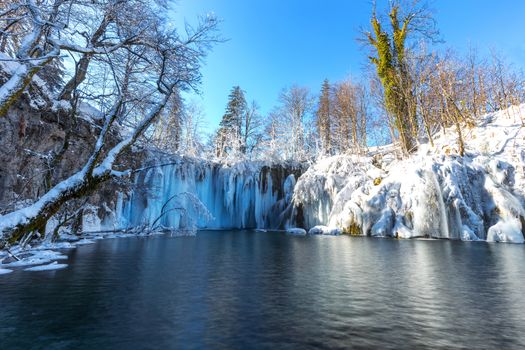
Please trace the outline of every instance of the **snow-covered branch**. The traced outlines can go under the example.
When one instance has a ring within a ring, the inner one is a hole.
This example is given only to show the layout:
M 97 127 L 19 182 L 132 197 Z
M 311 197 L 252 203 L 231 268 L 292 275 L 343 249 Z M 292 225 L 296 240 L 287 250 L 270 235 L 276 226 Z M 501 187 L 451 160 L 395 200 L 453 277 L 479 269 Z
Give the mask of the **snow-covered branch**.
M 90 173 L 89 169 L 96 160 L 100 154 L 103 138 L 99 138 L 92 154 L 85 166 L 79 171 L 56 185 L 31 206 L 0 216 L 0 249 L 7 243 L 16 241 L 27 232 L 41 230 L 49 219 L 69 200 L 83 197 L 93 192 L 102 183 L 110 179 L 114 174 L 113 167 L 118 156 L 122 153 L 138 139 L 152 122 L 161 113 L 170 95 L 166 94 L 152 109 L 130 135 L 110 150 L 105 158 Z M 106 120 L 103 130 L 109 128 L 114 118 L 110 112 Z M 105 134 L 102 130 L 101 135 Z

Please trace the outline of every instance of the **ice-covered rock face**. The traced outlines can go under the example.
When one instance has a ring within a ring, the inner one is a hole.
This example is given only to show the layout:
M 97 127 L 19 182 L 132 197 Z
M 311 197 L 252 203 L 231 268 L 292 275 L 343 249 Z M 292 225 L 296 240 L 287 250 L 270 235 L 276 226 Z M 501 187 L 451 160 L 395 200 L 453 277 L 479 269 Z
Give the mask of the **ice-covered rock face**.
M 415 158 L 399 161 L 387 171 L 376 168 L 365 158 L 359 161 L 351 158 L 344 160 L 339 156 L 324 161 L 338 165 L 340 173 L 331 166 L 310 168 L 299 180 L 294 193 L 294 204 L 302 214 L 305 228 L 310 228 L 325 224 L 334 227 L 338 227 L 347 233 L 386 237 L 398 237 L 402 238 L 423 237 L 454 239 L 523 242 L 522 226 L 525 216 L 522 198 L 512 190 L 514 168 L 509 164 L 500 162 L 500 166 L 494 166 L 493 161 L 485 158 L 435 157 Z M 330 186 L 334 178 L 345 178 L 342 183 Z
M 453 130 L 435 135 L 435 146 L 421 145 L 418 151 L 405 160 L 397 159 L 392 147 L 382 147 L 372 151 L 369 156 L 341 155 L 320 159 L 301 175 L 300 169 L 259 163 L 239 163 L 231 167 L 208 162 L 184 159 L 171 165 L 152 168 L 139 174 L 136 178 L 137 190 L 119 201 L 117 217 L 120 227 L 136 227 L 143 224 L 177 228 L 189 225 L 194 221 L 199 228 L 292 228 L 312 229 L 310 233 L 341 232 L 348 234 L 406 238 L 427 237 L 473 241 L 480 240 L 523 243 L 525 232 L 525 146 L 522 123 L 515 112 L 504 111 L 487 116 L 487 121 L 465 135 L 466 155 L 462 158 L 449 150 L 456 149 Z M 208 223 L 198 209 L 195 198 L 209 210 L 214 218 Z M 517 108 L 525 117 L 525 105 Z
M 138 174 L 134 191 L 121 201 L 117 215 L 120 227 L 125 228 L 145 226 L 159 226 L 175 229 L 194 225 L 200 228 L 224 229 L 231 228 L 285 228 L 291 216 L 291 202 L 296 176 L 300 175 L 299 167 L 272 166 L 257 162 L 247 163 L 240 163 L 230 166 L 199 160 L 185 158 L 168 165 L 153 167 Z M 213 218 L 206 218 L 195 204 L 200 201 L 207 209 Z
M 422 144 L 418 152 L 403 160 L 392 159 L 392 153 L 377 152 L 375 156 L 357 156 L 341 155 L 323 159 L 309 169 L 297 182 L 293 198 L 296 215 L 296 225 L 311 228 L 321 224 L 340 228 L 346 233 L 352 234 L 406 238 L 421 237 L 523 243 L 525 235 L 525 146 L 521 116 L 525 116 L 525 105 L 486 116 L 489 121 L 473 129 L 465 138 L 467 149 L 466 156 L 460 157 L 446 151 L 454 147 L 454 133 L 450 131 L 436 135 L 434 148 Z M 482 145 L 488 139 L 492 140 L 490 144 Z
M 380 177 L 383 171 L 373 166 L 371 158 L 360 158 L 356 156 L 346 156 L 342 155 L 323 159 L 310 167 L 299 179 L 296 185 L 293 198 L 297 223 L 307 228 L 311 228 L 317 225 L 344 226 L 339 220 L 332 221 L 332 212 L 340 212 L 353 209 L 345 207 L 352 196 L 358 197 L 360 192 L 368 192 L 368 182 L 375 177 Z

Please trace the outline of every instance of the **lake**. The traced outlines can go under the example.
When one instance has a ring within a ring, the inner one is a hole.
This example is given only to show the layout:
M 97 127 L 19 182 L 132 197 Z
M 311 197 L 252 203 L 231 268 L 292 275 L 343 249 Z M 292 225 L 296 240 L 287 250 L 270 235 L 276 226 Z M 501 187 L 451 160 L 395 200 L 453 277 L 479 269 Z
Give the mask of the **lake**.
M 69 251 L 68 268 L 55 271 L 29 272 L 18 270 L 0 277 L 0 349 L 183 349 L 339 349 L 347 348 L 516 349 L 525 347 L 525 246 L 439 240 L 402 240 L 339 236 L 290 236 L 279 232 L 231 231 L 201 231 L 194 237 L 176 237 L 162 236 L 110 239 Z

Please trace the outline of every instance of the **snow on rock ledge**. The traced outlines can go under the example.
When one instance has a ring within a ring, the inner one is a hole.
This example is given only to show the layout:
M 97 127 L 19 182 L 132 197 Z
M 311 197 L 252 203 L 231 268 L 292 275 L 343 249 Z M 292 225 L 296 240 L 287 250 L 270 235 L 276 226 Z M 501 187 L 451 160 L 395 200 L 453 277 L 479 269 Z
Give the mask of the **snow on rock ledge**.
M 312 228 L 308 231 L 308 234 L 313 235 L 339 235 L 342 233 L 341 229 L 340 229 L 336 227 L 329 227 L 321 225 L 317 225 Z
M 427 237 L 463 240 L 483 240 L 501 242 L 523 243 L 525 234 L 524 192 L 525 188 L 525 146 L 522 120 L 525 116 L 525 105 L 488 115 L 481 124 L 466 133 L 467 154 L 463 157 L 454 154 L 455 144 L 455 134 L 449 130 L 436 136 L 434 149 L 425 144 L 407 160 L 392 160 L 392 153 L 363 157 L 343 155 L 322 159 L 298 179 L 293 197 L 295 217 L 298 226 L 311 227 L 326 225 L 339 228 L 348 234 L 406 238 Z

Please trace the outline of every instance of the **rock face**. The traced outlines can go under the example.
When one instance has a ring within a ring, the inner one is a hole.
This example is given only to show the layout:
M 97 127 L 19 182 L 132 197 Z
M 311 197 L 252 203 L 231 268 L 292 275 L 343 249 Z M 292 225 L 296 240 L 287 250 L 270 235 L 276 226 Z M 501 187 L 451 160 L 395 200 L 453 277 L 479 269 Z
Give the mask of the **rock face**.
M 321 224 L 341 228 L 345 233 L 406 238 L 417 237 L 427 237 L 468 240 L 481 240 L 523 243 L 525 235 L 525 170 L 525 142 L 521 116 L 525 116 L 525 105 L 486 116 L 485 121 L 469 133 L 467 139 L 467 153 L 465 157 L 454 156 L 454 133 L 450 131 L 437 135 L 434 148 L 422 145 L 417 153 L 404 160 L 396 160 L 387 152 L 373 157 L 337 156 L 320 160 L 298 180 L 294 194 L 294 204 L 297 214 L 296 219 L 307 229 Z
M 79 170 L 90 155 L 100 128 L 100 122 L 85 105 L 80 112 L 72 115 L 67 105 L 61 106 L 52 106 L 49 97 L 38 89 L 38 84 L 32 84 L 28 93 L 24 93 L 19 100 L 0 121 L 0 213 L 6 213 L 27 205 L 43 195 L 49 187 L 66 178 Z M 104 186 L 87 201 L 92 204 L 91 211 L 102 220 L 115 208 L 117 187 L 113 183 Z M 119 137 L 115 132 L 109 136 L 109 145 L 115 144 Z M 62 156 L 55 164 L 53 160 L 66 146 Z M 76 227 L 82 231 L 82 219 Z M 132 157 L 124 162 L 130 162 Z
M 64 120 L 68 116 L 64 114 L 35 110 L 26 104 L 17 104 L 16 109 L 11 109 L 6 117 L 0 119 L 0 127 L 2 131 L 0 138 L 0 206 L 2 211 L 8 210 L 10 206 L 19 201 L 30 200 L 41 196 L 45 189 L 45 179 L 48 174 L 51 157 L 59 152 L 63 145 L 66 134 Z M 89 143 L 96 134 L 95 126 L 80 119 L 74 127 L 68 151 L 60 165 L 52 172 L 51 179 L 54 182 L 71 174 L 81 166 L 83 160 L 87 160 L 90 150 Z

